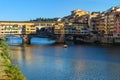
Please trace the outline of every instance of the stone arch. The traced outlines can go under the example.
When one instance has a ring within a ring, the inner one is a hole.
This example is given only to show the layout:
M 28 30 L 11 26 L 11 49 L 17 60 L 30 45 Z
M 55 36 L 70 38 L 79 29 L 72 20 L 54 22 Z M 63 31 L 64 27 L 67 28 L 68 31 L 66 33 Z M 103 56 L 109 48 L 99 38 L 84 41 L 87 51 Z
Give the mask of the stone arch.
M 7 35 L 3 37 L 6 38 L 6 41 L 8 41 L 9 42 L 10 41 L 10 44 L 11 44 L 11 41 L 13 42 L 15 38 L 15 43 L 16 43 L 16 39 L 20 39 L 20 43 L 23 44 L 23 38 L 20 35 Z M 17 40 L 18 42 L 19 40 Z M 14 37 L 12 38 L 12 37 Z M 14 43 L 13 44 L 14 44 Z

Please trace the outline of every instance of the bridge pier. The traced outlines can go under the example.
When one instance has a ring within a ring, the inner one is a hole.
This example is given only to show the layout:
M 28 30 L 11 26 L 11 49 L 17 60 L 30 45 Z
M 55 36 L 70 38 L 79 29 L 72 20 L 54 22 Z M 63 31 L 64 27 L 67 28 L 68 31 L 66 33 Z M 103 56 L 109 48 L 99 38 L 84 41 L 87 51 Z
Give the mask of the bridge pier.
M 21 35 L 23 45 L 24 44 L 27 43 L 25 44 L 30 44 L 30 37 L 29 39 L 28 35 Z
M 56 42 L 59 43 L 64 43 L 65 41 L 64 37 L 66 36 L 63 34 L 60 35 L 59 33 L 57 36 L 56 34 Z
M 31 40 L 30 42 L 31 38 L 27 38 L 27 39 L 26 43 L 29 44 L 31 44 Z
M 51 39 L 53 37 L 51 35 L 39 34 L 16 34 L 14 35 L 5 35 L 5 37 L 8 36 L 13 36 L 18 37 L 22 39 L 22 44 L 31 44 L 31 40 L 33 37 L 37 37 L 42 38 L 40 37 L 45 38 L 49 38 L 49 35 Z M 61 41 L 65 41 L 63 40 L 64 38 L 62 38 L 63 36 L 64 37 L 64 34 L 62 37 L 61 36 Z
M 75 36 L 73 36 L 73 41 L 75 42 L 77 37 Z

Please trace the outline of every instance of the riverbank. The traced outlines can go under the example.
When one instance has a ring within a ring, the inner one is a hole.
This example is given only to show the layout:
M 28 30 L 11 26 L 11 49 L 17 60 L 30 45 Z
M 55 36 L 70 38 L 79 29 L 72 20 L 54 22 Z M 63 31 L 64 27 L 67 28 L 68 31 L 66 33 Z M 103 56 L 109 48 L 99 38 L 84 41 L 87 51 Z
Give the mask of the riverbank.
M 5 42 L 5 40 L 1 38 L 0 41 L 0 80 L 26 80 L 24 76 L 16 65 L 13 65 L 10 60 L 10 52 L 9 48 Z

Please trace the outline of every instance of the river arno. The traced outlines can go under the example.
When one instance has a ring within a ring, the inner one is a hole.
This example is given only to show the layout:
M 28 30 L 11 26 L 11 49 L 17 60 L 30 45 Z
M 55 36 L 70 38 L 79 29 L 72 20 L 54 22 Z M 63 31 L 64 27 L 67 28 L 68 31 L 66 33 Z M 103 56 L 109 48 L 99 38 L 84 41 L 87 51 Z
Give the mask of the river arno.
M 63 45 L 58 44 L 60 45 L 55 44 L 57 45 L 27 45 L 14 47 L 13 46 L 11 50 L 13 54 L 12 55 L 12 59 L 13 63 L 18 65 L 25 76 L 26 76 L 27 80 L 120 80 L 120 47 L 108 47 L 98 46 L 80 45 L 69 45 L 68 48 L 63 48 Z

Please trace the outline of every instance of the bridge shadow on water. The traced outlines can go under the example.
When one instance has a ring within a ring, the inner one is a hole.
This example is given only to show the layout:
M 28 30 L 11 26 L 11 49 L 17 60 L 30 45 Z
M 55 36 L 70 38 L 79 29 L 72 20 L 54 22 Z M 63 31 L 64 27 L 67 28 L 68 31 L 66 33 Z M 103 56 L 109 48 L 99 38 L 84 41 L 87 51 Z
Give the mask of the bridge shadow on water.
M 44 38 L 34 37 L 30 39 L 30 45 L 48 45 L 53 44 L 57 41 L 47 38 Z M 9 45 L 17 46 L 25 44 L 23 42 L 23 39 L 19 37 L 11 36 L 7 36 L 6 39 L 6 43 Z
M 9 45 L 15 45 L 15 46 L 23 44 L 22 43 L 22 38 L 14 36 L 7 36 L 6 39 L 6 43 Z
M 40 45 L 41 44 L 42 45 L 46 45 L 53 44 L 57 41 L 47 38 L 40 38 L 34 37 L 36 38 L 32 38 L 30 42 L 31 44 Z

